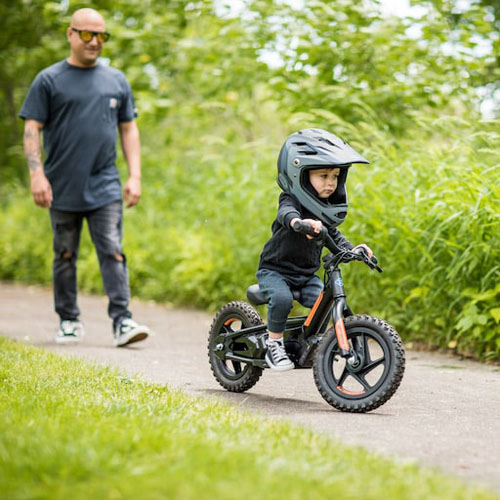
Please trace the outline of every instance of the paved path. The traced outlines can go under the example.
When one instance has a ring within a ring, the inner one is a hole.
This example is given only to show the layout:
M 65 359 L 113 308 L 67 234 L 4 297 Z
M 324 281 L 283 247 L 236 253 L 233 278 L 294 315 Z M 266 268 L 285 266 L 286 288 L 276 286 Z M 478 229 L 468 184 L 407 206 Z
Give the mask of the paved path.
M 110 323 L 106 315 L 107 302 L 103 297 L 81 296 L 79 301 L 87 334 L 82 344 L 58 346 L 53 341 L 57 319 L 53 310 L 51 290 L 35 287 L 27 287 L 0 283 L 0 334 L 63 354 L 67 354 L 106 364 L 113 364 L 132 374 L 138 374 L 148 380 L 170 385 L 198 395 L 216 397 L 272 417 L 286 418 L 349 444 L 361 445 L 372 451 L 438 468 L 450 474 L 488 486 L 500 492 L 500 369 L 448 356 L 410 351 L 407 355 L 407 369 L 400 389 L 388 403 L 371 413 L 359 415 L 338 412 L 325 403 L 315 387 L 311 370 L 299 370 L 278 374 L 266 370 L 256 386 L 244 394 L 228 393 L 221 388 L 211 374 L 206 353 L 207 335 L 212 317 L 200 311 L 173 309 L 153 303 L 131 302 L 136 319 L 149 325 L 154 333 L 150 338 L 131 347 L 118 349 L 113 347 Z

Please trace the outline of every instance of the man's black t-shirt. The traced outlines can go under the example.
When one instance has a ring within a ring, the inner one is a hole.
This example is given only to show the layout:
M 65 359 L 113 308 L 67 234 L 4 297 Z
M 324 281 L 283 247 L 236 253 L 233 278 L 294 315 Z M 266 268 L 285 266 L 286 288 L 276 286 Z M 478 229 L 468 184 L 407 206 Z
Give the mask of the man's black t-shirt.
M 260 257 L 259 269 L 268 269 L 292 276 L 311 276 L 319 269 L 321 262 L 321 254 L 323 245 L 316 240 L 308 239 L 304 234 L 296 232 L 290 227 L 290 221 L 295 218 L 304 219 L 318 219 L 301 205 L 295 197 L 286 193 L 281 193 L 279 200 L 278 214 L 272 225 L 272 236 L 265 245 Z M 354 246 L 335 228 L 330 228 L 328 232 L 338 246 L 350 249 Z
M 53 190 L 53 208 L 65 211 L 86 211 L 95 209 L 121 199 L 121 187 L 118 171 L 115 164 L 116 156 L 116 135 L 118 123 L 132 121 L 136 115 L 135 107 L 130 87 L 123 73 L 118 70 L 99 64 L 90 68 L 81 68 L 70 65 L 65 59 L 41 71 L 33 81 L 20 113 L 22 119 L 33 119 L 44 124 L 43 137 L 45 155 L 44 170 Z

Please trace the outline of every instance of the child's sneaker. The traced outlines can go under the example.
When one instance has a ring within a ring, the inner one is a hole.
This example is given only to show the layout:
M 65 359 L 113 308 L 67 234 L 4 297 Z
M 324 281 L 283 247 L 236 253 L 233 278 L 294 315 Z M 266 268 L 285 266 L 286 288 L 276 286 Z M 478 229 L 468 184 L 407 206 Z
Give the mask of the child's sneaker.
M 294 369 L 294 364 L 289 358 L 286 352 L 283 339 L 278 339 L 274 340 L 268 339 L 267 342 L 268 349 L 265 358 L 266 362 L 271 369 L 277 371 L 286 371 Z
M 118 347 L 123 346 L 146 339 L 149 334 L 149 328 L 143 325 L 138 325 L 135 321 L 130 318 L 125 318 L 122 322 L 117 325 L 114 332 L 114 345 Z
M 76 320 L 62 320 L 55 338 L 56 343 L 65 343 L 80 342 L 85 334 L 84 329 L 82 323 Z

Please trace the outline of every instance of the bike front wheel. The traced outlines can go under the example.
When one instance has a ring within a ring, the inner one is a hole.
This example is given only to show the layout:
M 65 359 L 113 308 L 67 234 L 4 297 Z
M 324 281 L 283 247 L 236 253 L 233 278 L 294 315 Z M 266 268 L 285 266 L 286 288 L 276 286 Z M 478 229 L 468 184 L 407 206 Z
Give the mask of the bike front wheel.
M 368 315 L 356 315 L 345 318 L 346 335 L 355 359 L 351 364 L 341 356 L 335 329 L 331 327 L 322 339 L 315 354 L 313 366 L 315 383 L 322 397 L 332 406 L 341 411 L 362 413 L 376 409 L 389 400 L 394 394 L 402 381 L 405 365 L 405 354 L 403 344 L 396 330 L 383 320 Z

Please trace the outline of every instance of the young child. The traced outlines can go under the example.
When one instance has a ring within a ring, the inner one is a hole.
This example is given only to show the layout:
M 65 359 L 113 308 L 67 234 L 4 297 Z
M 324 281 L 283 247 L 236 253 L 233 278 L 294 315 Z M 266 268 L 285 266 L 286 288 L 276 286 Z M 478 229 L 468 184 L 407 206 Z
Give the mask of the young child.
M 283 191 L 280 195 L 277 217 L 272 225 L 272 236 L 265 245 L 261 254 L 257 275 L 260 290 L 268 301 L 268 333 L 266 361 L 271 369 L 281 371 L 293 369 L 294 365 L 286 353 L 283 338 L 287 318 L 293 304 L 293 291 L 300 291 L 299 303 L 311 309 L 323 288 L 322 280 L 314 273 L 319 269 L 323 243 L 293 230 L 295 222 L 301 220 L 311 225 L 318 235 L 326 225 L 330 235 L 338 246 L 349 249 L 364 247 L 371 257 L 371 249 L 363 243 L 355 247 L 335 228 L 345 220 L 347 209 L 347 196 L 345 184 L 348 168 L 354 163 L 370 163 L 336 135 L 320 129 L 304 129 L 288 137 L 281 150 L 278 160 L 278 183 Z

